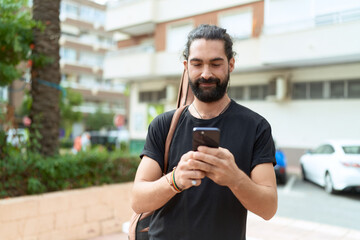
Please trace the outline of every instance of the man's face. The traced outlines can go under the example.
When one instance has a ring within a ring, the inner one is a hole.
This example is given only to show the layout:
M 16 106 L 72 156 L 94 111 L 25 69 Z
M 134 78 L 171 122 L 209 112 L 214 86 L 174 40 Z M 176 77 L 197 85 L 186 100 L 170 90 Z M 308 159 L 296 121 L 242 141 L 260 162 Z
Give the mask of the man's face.
M 211 40 L 199 39 L 192 42 L 189 51 L 189 56 L 188 61 L 184 61 L 185 68 L 187 68 L 190 85 L 194 93 L 195 97 L 204 102 L 213 102 L 222 98 L 226 92 L 229 79 L 230 72 L 232 72 L 234 67 L 234 60 L 233 58 L 228 61 L 225 53 L 223 40 Z

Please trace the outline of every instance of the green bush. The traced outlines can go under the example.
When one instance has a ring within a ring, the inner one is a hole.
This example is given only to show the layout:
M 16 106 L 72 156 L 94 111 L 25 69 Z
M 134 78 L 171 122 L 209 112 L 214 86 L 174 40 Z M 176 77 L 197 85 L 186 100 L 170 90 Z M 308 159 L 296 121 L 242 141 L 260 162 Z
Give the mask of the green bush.
M 133 180 L 139 163 L 139 158 L 136 156 L 125 155 L 118 151 L 110 153 L 99 148 L 84 152 L 80 152 L 76 155 L 68 154 L 52 157 L 45 158 L 38 154 L 30 153 L 24 154 L 18 151 L 13 151 L 4 159 L 0 160 L 0 198 L 28 195 L 70 189 L 81 188 L 106 184 L 125 182 Z

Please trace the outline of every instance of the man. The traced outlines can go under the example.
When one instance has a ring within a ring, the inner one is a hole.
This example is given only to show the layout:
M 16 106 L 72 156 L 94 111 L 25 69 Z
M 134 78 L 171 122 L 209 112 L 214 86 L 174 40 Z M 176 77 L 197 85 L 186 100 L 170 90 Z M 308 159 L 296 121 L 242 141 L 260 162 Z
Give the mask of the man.
M 172 240 L 177 239 L 246 239 L 246 219 L 248 210 L 267 220 L 273 217 L 277 209 L 277 199 L 276 180 L 273 167 L 275 163 L 275 150 L 270 125 L 263 117 L 231 100 L 226 93 L 230 74 L 233 70 L 235 62 L 231 39 L 224 29 L 210 25 L 201 25 L 189 33 L 188 40 L 184 53 L 184 63 L 195 98 L 194 102 L 183 112 L 174 135 L 170 149 L 168 175 L 162 176 L 165 141 L 174 110 L 160 115 L 150 124 L 145 146 L 141 155 L 142 160 L 138 168 L 132 193 L 132 208 L 138 213 L 156 210 L 151 220 L 149 234 L 150 239 Z M 192 127 L 218 127 L 221 131 L 220 148 L 212 148 L 201 146 L 196 151 L 192 151 Z

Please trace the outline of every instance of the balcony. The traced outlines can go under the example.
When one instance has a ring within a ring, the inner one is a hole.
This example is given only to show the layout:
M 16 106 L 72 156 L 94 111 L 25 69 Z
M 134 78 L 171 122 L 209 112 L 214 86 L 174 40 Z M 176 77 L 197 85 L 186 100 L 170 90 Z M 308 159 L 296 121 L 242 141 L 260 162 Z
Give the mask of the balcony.
M 135 79 L 148 78 L 154 74 L 154 53 L 151 51 L 119 51 L 110 53 L 105 57 L 104 64 L 104 79 L 128 79 L 135 80 Z
M 316 27 L 317 23 L 308 28 L 295 31 L 290 31 L 266 35 L 261 36 L 261 60 L 265 66 L 280 67 L 308 66 L 326 64 L 330 64 L 360 61 L 360 32 L 356 30 L 360 28 L 360 21 L 349 21 L 349 22 L 330 24 Z M 275 32 L 273 28 L 271 32 Z
M 151 78 L 157 76 L 165 77 L 166 76 L 176 76 L 182 73 L 183 65 L 179 55 L 175 53 L 159 52 L 160 53 L 142 52 L 142 53 L 138 52 L 139 53 L 125 54 L 111 54 L 106 57 L 104 67 L 104 79 L 124 79 L 134 81 L 143 80 L 147 78 Z
M 168 1 L 146 0 L 118 0 L 118 1 L 110 2 L 108 6 L 106 23 L 105 26 L 106 30 L 111 31 L 117 31 L 134 36 L 148 34 L 154 32 L 155 26 L 156 23 L 170 21 L 175 19 L 179 19 L 217 10 L 254 2 L 258 2 L 260 0 L 233 0 L 219 1 L 197 0 L 196 1 L 190 0 L 176 0 Z
M 243 40 L 239 41 L 235 41 L 233 46 L 234 50 L 237 54 L 235 57 L 235 71 L 247 71 L 256 70 L 262 68 L 263 66 L 262 61 L 261 63 L 260 40 L 257 38 L 253 38 L 251 39 Z
M 155 26 L 154 18 L 155 2 L 154 0 L 146 0 L 136 1 L 121 1 L 114 3 L 110 4 L 108 7 L 106 23 L 106 31 L 117 31 L 134 36 L 139 35 L 148 34 L 154 32 Z
M 79 83 L 74 81 L 62 80 L 61 82 L 61 86 L 65 88 L 80 89 L 86 90 L 90 90 L 95 93 L 99 91 L 107 92 L 124 93 L 125 91 L 125 86 L 123 83 L 122 85 L 113 83 L 96 83 L 92 82 L 86 83 Z
M 128 81 L 134 81 L 143 80 L 146 78 L 180 76 L 183 70 L 183 61 L 181 52 L 156 52 L 149 46 L 141 46 L 134 48 L 130 48 L 115 52 L 110 53 L 105 57 L 104 68 L 104 79 L 124 79 Z M 250 39 L 246 40 L 238 41 L 234 43 L 234 49 L 238 54 L 236 57 L 236 70 L 254 70 L 262 67 L 261 59 L 259 50 L 260 48 L 260 43 L 259 39 Z
M 183 62 L 182 57 L 180 53 L 163 52 L 160 52 L 156 53 L 155 58 L 154 73 L 158 76 L 164 76 L 162 77 L 169 76 L 177 76 L 183 72 Z
M 77 106 L 73 107 L 73 111 L 85 113 L 89 113 L 93 114 L 97 112 L 99 110 L 99 106 L 92 106 L 80 105 L 82 106 Z M 126 114 L 126 110 L 122 108 L 118 108 L 102 107 L 101 110 L 104 113 L 110 114 L 108 113 L 120 114 L 124 115 Z
M 116 46 L 113 42 L 109 41 L 93 39 L 77 37 L 67 35 L 63 34 L 60 38 L 59 42 L 61 46 L 67 45 L 86 48 L 89 50 L 96 51 L 104 50 L 102 51 L 108 50 L 112 50 L 116 48 Z

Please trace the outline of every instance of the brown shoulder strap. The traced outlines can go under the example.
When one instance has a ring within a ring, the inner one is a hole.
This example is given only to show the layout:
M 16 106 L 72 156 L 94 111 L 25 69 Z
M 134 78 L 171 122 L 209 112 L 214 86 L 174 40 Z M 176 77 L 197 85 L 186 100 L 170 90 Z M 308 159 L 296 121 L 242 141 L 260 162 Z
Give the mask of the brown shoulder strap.
M 176 128 L 179 119 L 181 114 L 185 108 L 187 106 L 192 103 L 194 97 L 193 93 L 190 88 L 188 76 L 185 68 L 182 74 L 182 75 L 178 93 L 177 102 L 177 109 L 174 114 L 171 123 L 169 131 L 166 140 L 165 145 L 164 166 L 163 173 L 165 174 L 167 173 L 168 161 L 169 148 Z
M 174 133 L 179 119 L 181 115 L 181 114 L 186 107 L 186 105 L 180 106 L 182 107 L 177 108 L 172 118 L 171 124 L 169 130 L 166 140 L 165 145 L 164 166 L 163 173 L 165 174 L 167 173 L 168 161 L 169 149 Z
M 179 106 L 189 105 L 193 102 L 194 98 L 193 93 L 190 88 L 188 76 L 186 69 L 184 69 L 179 87 L 178 95 L 177 100 L 177 108 L 181 107 Z

